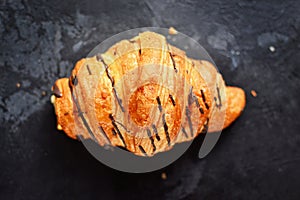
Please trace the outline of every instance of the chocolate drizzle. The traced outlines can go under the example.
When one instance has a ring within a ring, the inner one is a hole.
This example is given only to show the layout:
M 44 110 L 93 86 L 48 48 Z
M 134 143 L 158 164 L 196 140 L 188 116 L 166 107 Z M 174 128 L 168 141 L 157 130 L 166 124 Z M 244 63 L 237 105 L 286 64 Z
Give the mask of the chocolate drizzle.
M 192 105 L 195 100 L 193 92 L 193 86 L 192 88 L 191 86 L 190 91 L 188 95 L 188 104 L 190 107 L 191 103 Z
M 200 104 L 198 100 L 199 99 L 195 97 L 195 102 L 197 107 L 198 107 L 201 114 L 204 114 L 204 111 Z
M 71 79 L 72 85 L 77 86 L 78 82 L 77 76 L 75 75 L 74 77 L 73 75 Z
M 117 134 L 117 133 L 114 128 L 112 128 L 112 132 L 115 137 Z
M 139 148 L 142 153 L 146 156 L 147 156 L 147 154 L 143 147 L 140 145 L 139 144 Z
M 198 107 L 199 110 L 201 114 L 204 114 L 204 111 L 199 102 L 197 97 L 195 96 L 194 95 L 193 90 L 192 92 L 193 87 L 191 87 L 190 92 L 188 96 L 188 104 L 189 106 L 195 102 L 197 107 Z
M 173 56 L 174 56 L 170 50 L 170 46 L 168 45 L 167 45 L 169 53 L 172 63 L 174 69 L 177 74 L 178 71 L 176 67 L 176 63 Z
M 159 111 L 162 112 L 162 107 L 161 103 L 160 98 L 158 95 L 156 99 L 157 100 Z
M 120 107 L 123 113 L 124 111 L 125 113 L 125 110 L 122 104 L 122 99 L 119 98 L 116 90 L 114 86 L 115 83 L 113 78 L 109 72 L 107 64 L 105 62 L 101 56 L 97 55 L 96 57 L 98 61 L 102 62 L 105 68 L 105 69 L 107 76 L 111 82 L 112 88 L 113 88 L 113 92 L 115 96 L 115 97 L 117 100 L 118 104 Z
M 204 111 L 202 107 L 199 107 L 199 110 L 201 114 L 204 114 Z
M 114 118 L 113 118 L 112 114 L 109 114 L 109 117 L 112 122 L 112 124 L 114 128 L 112 131 L 114 135 L 114 133 L 115 131 L 121 140 L 125 148 L 126 148 L 126 144 L 122 134 L 121 133 L 116 123 Z
M 199 133 L 202 134 L 206 134 L 208 130 L 208 127 L 209 119 L 208 117 L 201 132 Z
M 118 104 L 120 107 L 123 113 L 124 111 L 125 113 L 125 110 L 122 104 L 122 99 L 119 98 L 117 94 L 116 90 L 113 86 L 113 91 L 118 103 Z
M 176 64 L 173 56 L 174 56 L 170 51 L 169 54 L 171 58 L 173 66 L 174 69 L 177 74 L 178 71 L 176 67 Z
M 219 102 L 218 104 L 217 99 L 215 96 L 214 99 L 216 102 L 217 109 L 218 107 L 220 109 L 222 107 L 222 103 L 221 98 L 219 87 L 217 85 L 216 90 L 217 88 L 217 93 Z
M 184 127 L 181 127 L 183 133 L 186 138 L 188 138 L 187 132 L 186 131 Z
M 199 91 L 201 91 L 201 95 L 204 102 L 206 102 L 206 98 L 204 93 L 202 89 Z
M 160 137 L 159 137 L 157 129 L 155 125 L 153 124 L 152 123 L 152 128 L 155 134 L 157 140 L 160 141 Z
M 169 93 L 169 98 L 170 98 L 173 105 L 174 106 L 176 106 L 176 103 L 172 95 L 170 94 Z
M 205 106 L 208 111 L 209 109 L 209 104 L 208 106 L 207 102 L 205 102 Z
M 115 122 L 121 126 L 126 132 L 130 132 L 131 131 L 127 129 L 125 125 L 122 124 L 122 123 L 115 120 Z
M 191 118 L 191 112 L 188 107 L 187 105 L 186 107 L 186 116 L 188 120 L 189 128 L 190 128 L 191 136 L 193 137 L 194 134 L 193 131 L 192 123 Z
M 91 71 L 88 64 L 87 63 L 86 67 L 88 71 L 89 75 L 92 75 Z
M 93 133 L 90 127 L 83 114 L 83 112 L 82 112 L 78 102 L 72 90 L 72 87 L 70 87 L 71 91 L 71 96 L 72 94 L 73 101 L 75 104 L 78 111 L 78 115 L 81 119 L 83 123 L 83 124 L 86 128 L 90 136 L 93 140 L 97 141 L 94 134 Z
M 102 134 L 111 145 L 111 142 L 107 135 L 102 126 L 99 127 L 101 134 L 102 132 Z
M 169 147 L 170 145 L 170 138 L 168 130 L 168 126 L 166 122 L 165 115 L 164 113 L 162 116 L 162 120 L 164 128 L 164 130 L 166 135 L 166 139 L 168 143 Z
M 151 132 L 148 128 L 147 130 L 147 134 L 151 142 L 153 149 L 153 154 L 156 150 L 156 148 L 153 137 L 151 134 Z

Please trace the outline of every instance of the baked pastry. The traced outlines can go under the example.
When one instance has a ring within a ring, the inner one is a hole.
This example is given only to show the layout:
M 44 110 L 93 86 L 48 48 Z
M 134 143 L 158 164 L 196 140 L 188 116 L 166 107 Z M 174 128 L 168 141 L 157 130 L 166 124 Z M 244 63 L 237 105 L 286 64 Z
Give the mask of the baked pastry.
M 213 64 L 207 61 L 188 58 L 185 52 L 167 43 L 165 36 L 152 32 L 144 32 L 129 40 L 123 40 L 114 45 L 104 53 L 78 61 L 69 78 L 62 78 L 57 80 L 52 88 L 53 94 L 52 100 L 57 118 L 58 128 L 63 130 L 69 136 L 74 139 L 78 138 L 93 139 L 102 146 L 110 145 L 123 147 L 137 155 L 150 156 L 163 151 L 169 150 L 174 144 L 192 140 L 200 133 L 220 131 L 230 125 L 241 113 L 245 105 L 245 94 L 242 88 L 225 86 L 222 76 L 217 71 Z

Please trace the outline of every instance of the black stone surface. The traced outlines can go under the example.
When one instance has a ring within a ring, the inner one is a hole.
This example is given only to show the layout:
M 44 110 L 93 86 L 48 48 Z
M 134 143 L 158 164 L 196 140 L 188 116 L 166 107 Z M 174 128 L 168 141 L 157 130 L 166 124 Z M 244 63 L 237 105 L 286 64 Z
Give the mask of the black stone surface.
M 0 5 L 0 146 L 0 199 L 238 199 L 300 199 L 300 193 L 300 90 L 300 14 L 300 2 L 296 0 L 284 1 L 215 1 L 170 1 L 105 1 L 89 0 L 85 1 L 55 0 L 51 1 L 1 0 Z M 51 86 L 57 78 L 68 76 L 75 62 L 89 52 L 95 45 L 116 33 L 133 28 L 146 26 L 173 27 L 195 39 L 206 48 L 215 61 L 228 84 L 243 87 L 247 94 L 247 106 L 241 117 L 229 128 L 225 130 L 213 151 L 205 158 L 200 161 L 197 157 L 198 147 L 195 143 L 179 160 L 162 170 L 144 174 L 127 174 L 110 169 L 97 161 L 89 154 L 81 143 L 70 139 L 56 129 L 56 121 L 52 106 L 49 100 Z M 259 95 L 255 98 L 249 94 L 253 88 Z M 167 173 L 167 179 L 162 181 L 161 172 Z M 20 82 L 20 88 L 15 86 Z

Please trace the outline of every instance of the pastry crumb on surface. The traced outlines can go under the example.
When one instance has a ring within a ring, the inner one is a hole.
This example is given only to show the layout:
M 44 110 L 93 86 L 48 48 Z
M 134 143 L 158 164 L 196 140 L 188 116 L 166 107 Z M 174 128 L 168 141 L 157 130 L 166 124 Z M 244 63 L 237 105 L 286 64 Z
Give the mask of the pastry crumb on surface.
M 274 46 L 270 46 L 269 49 L 271 52 L 275 52 L 275 50 L 276 50 Z
M 178 32 L 174 27 L 170 27 L 169 30 L 169 34 L 174 35 L 178 33 Z
M 42 91 L 42 96 L 46 96 L 47 92 L 46 94 L 46 91 Z
M 167 178 L 167 176 L 165 172 L 164 171 L 161 175 L 161 178 L 164 180 L 168 179 Z
M 19 88 L 21 87 L 21 84 L 20 83 L 16 83 L 16 87 Z
M 251 90 L 251 94 L 254 98 L 255 96 L 256 98 L 257 94 L 255 90 Z

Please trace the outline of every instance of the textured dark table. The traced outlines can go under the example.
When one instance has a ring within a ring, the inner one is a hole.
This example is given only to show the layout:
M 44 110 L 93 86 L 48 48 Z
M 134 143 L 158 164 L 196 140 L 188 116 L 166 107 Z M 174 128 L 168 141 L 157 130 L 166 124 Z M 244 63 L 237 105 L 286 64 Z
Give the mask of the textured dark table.
M 135 1 L 103 2 L 95 0 L 79 1 L 30 1 L 0 0 L 0 131 L 0 199 L 184 199 L 300 199 L 300 113 L 300 74 L 300 5 L 299 1 L 214 1 Z M 247 106 L 243 114 L 231 127 L 224 131 L 216 147 L 206 158 L 199 160 L 197 156 L 198 146 L 194 145 L 176 162 L 162 170 L 144 174 L 129 174 L 116 171 L 105 166 L 93 158 L 80 142 L 73 141 L 57 130 L 53 109 L 49 99 L 51 86 L 56 78 L 69 75 L 75 61 L 84 56 L 98 43 L 119 32 L 133 28 L 146 26 L 175 27 L 180 31 L 192 37 L 204 46 L 214 59 L 228 84 L 240 86 L 245 89 L 247 96 Z M 249 94 L 253 88 L 259 95 L 255 98 Z M 161 172 L 166 172 L 168 180 L 162 180 Z M 15 86 L 20 82 L 20 87 Z

